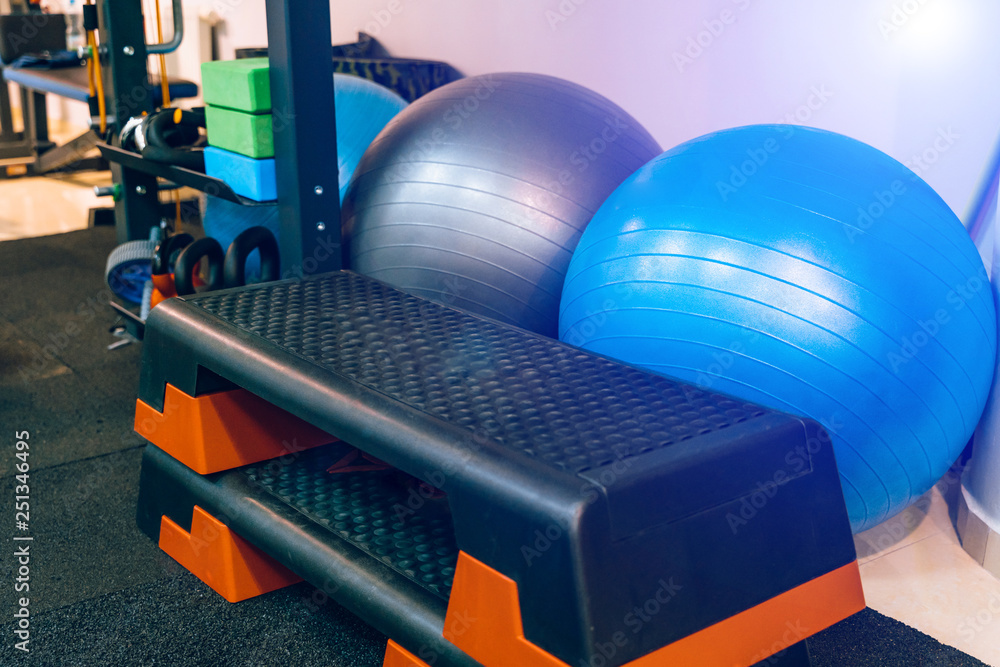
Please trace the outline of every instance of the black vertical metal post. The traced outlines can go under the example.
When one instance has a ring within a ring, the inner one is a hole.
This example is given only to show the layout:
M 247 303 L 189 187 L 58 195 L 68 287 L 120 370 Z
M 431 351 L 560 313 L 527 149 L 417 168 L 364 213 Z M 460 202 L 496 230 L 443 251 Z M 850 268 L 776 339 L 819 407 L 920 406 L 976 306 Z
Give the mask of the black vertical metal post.
M 106 105 L 110 128 L 119 128 L 131 117 L 153 112 L 152 91 L 148 81 L 144 23 L 141 0 L 105 0 L 100 6 L 101 47 L 107 51 L 102 56 Z M 114 182 L 121 185 L 121 196 L 115 206 L 115 222 L 118 242 L 148 238 L 150 228 L 159 224 L 160 210 L 156 177 L 111 163 Z
M 19 140 L 20 138 L 14 128 L 10 103 L 8 86 L 3 74 L 3 69 L 0 65 L 0 141 L 9 143 Z
M 48 132 L 48 124 L 45 94 L 22 88 L 22 114 L 26 135 L 34 139 L 39 152 L 46 150 L 51 147 Z
M 330 0 L 267 0 L 266 6 L 277 190 L 281 232 L 281 261 L 284 275 L 305 275 L 341 269 L 341 235 L 336 136 L 334 121 L 333 66 L 331 57 Z

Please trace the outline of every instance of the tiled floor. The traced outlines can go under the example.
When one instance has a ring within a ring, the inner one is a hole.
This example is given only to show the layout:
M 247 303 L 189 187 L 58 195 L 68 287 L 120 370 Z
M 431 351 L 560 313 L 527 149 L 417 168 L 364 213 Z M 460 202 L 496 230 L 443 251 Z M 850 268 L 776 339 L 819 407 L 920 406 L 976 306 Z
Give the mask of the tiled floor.
M 878 611 L 918 629 L 940 641 L 955 647 L 995 667 L 1000 667 L 1000 581 L 978 565 L 961 547 L 954 525 L 959 487 L 958 476 L 950 473 L 906 511 L 855 537 L 864 589 L 868 605 Z
M 0 241 L 66 232 L 86 228 L 88 221 L 87 211 L 91 208 L 110 205 L 110 200 L 97 197 L 92 190 L 95 185 L 108 185 L 111 181 L 109 172 L 82 172 L 78 174 L 46 178 L 25 178 L 0 180 Z
M 98 198 L 93 191 L 94 186 L 111 185 L 110 172 L 98 172 L 81 172 L 42 178 L 22 178 L 0 179 L 0 241 L 60 233 L 86 228 L 88 223 L 88 210 L 94 207 L 111 206 L 111 198 Z M 53 120 L 50 124 L 51 139 L 57 143 L 65 142 L 80 134 L 84 130 Z M 15 113 L 15 124 L 20 122 Z
M 953 520 L 958 477 L 948 476 L 906 511 L 855 538 L 868 605 L 880 612 L 905 623 L 996 667 L 1000 667 L 1000 581 L 978 566 L 959 544 Z M 108 173 L 52 179 L 18 179 L 0 182 L 0 240 L 57 233 L 87 227 L 87 208 L 107 203 L 94 197 L 91 186 L 109 182 Z

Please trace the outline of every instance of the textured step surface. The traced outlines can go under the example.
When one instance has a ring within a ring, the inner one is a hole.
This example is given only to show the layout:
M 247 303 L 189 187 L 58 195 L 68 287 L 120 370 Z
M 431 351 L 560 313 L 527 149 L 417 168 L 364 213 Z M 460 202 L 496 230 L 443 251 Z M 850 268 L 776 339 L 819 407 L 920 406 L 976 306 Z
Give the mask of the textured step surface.
M 471 430 L 561 470 L 580 473 L 765 415 L 769 411 L 759 406 L 714 394 L 574 349 L 558 342 L 433 305 L 346 272 L 321 280 L 281 283 L 268 288 L 208 295 L 191 302 L 245 332 L 262 337 L 286 351 L 423 412 Z
M 265 464 L 244 467 L 241 471 L 249 480 L 320 525 L 443 599 L 448 599 L 458 553 L 450 512 L 443 498 L 422 502 L 419 514 L 408 509 L 411 497 L 426 499 L 430 494 L 416 479 L 393 470 L 331 473 L 327 470 L 353 448 L 342 445 L 331 445 L 305 452 L 296 460 L 282 467 Z

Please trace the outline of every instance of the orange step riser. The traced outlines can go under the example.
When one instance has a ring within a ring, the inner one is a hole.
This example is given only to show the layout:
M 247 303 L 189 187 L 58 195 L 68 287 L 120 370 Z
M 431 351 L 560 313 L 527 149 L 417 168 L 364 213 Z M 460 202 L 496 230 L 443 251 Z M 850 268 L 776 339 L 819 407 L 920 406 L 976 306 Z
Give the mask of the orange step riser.
M 134 427 L 137 433 L 199 474 L 208 474 L 285 456 L 335 441 L 334 437 L 243 389 L 237 389 L 192 397 L 167 383 L 165 390 L 163 411 L 158 411 L 141 400 L 137 400 Z
M 191 532 L 187 532 L 166 516 L 161 518 L 160 548 L 228 601 L 235 603 L 300 582 L 302 579 L 257 548 L 233 532 L 225 524 L 195 505 L 193 512 Z
M 729 618 L 628 663 L 625 667 L 748 667 L 791 646 L 863 609 L 865 605 L 857 562 L 852 562 Z M 516 582 L 487 566 L 464 552 L 460 552 L 445 623 L 445 636 L 459 648 L 487 667 L 569 667 L 566 663 L 539 648 L 524 637 Z M 612 664 L 617 646 L 611 640 L 600 647 L 608 664 Z

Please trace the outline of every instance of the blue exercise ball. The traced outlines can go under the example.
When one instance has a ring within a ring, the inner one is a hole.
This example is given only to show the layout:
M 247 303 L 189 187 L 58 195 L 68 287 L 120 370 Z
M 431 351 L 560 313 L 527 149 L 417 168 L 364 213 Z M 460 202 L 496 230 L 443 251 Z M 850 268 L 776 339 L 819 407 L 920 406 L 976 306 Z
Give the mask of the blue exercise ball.
M 863 143 L 828 131 L 784 125 L 759 125 L 716 132 L 677 146 L 643 166 L 610 196 L 585 231 L 568 270 L 561 303 L 560 339 L 716 391 L 815 419 L 830 431 L 852 527 L 856 533 L 884 521 L 927 491 L 952 465 L 972 435 L 989 393 L 996 346 L 996 317 L 987 274 L 975 247 L 957 217 L 931 187 L 899 162 Z
M 549 336 L 557 335 L 558 308 L 565 271 L 582 230 L 607 196 L 636 169 L 663 150 L 631 115 L 601 95 L 568 81 L 537 74 L 501 73 L 466 78 L 441 87 L 416 100 L 395 118 L 372 143 L 357 169 L 344 206 L 344 228 L 350 268 L 409 292 Z
M 407 106 L 407 102 L 392 90 L 366 79 L 351 75 L 334 73 L 334 86 L 339 196 L 342 203 L 351 178 L 361 158 L 371 142 L 392 118 Z M 281 244 L 280 227 L 276 205 L 242 206 L 209 196 L 204 214 L 203 226 L 207 235 L 214 237 L 226 248 L 239 233 L 252 226 L 259 225 L 268 227 Z M 259 275 L 259 260 L 255 251 L 247 262 L 247 276 L 252 277 Z
M 371 143 L 387 124 L 409 104 L 404 99 L 393 91 L 370 80 L 350 75 L 334 73 L 334 82 L 336 130 L 339 174 L 339 198 L 343 202 L 349 183 L 363 155 Z

